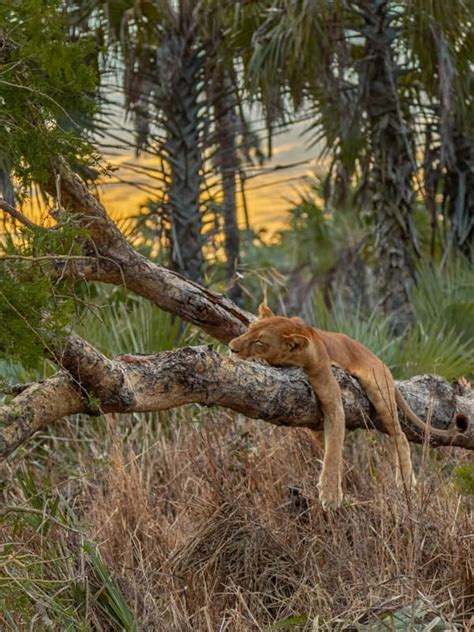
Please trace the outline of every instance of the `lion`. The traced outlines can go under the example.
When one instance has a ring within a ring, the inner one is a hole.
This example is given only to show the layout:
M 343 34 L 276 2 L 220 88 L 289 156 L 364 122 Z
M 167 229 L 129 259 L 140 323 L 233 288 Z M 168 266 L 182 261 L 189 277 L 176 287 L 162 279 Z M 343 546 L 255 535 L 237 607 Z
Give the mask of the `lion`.
M 345 419 L 340 388 L 331 370 L 331 366 L 340 367 L 358 379 L 383 423 L 386 430 L 393 441 L 397 465 L 397 476 L 408 493 L 414 483 L 409 445 L 398 418 L 397 404 L 411 422 L 421 429 L 445 437 L 452 437 L 460 431 L 456 428 L 441 430 L 431 428 L 415 415 L 395 385 L 394 379 L 388 367 L 366 347 L 344 334 L 322 331 L 308 325 L 299 317 L 288 318 L 274 315 L 267 305 L 261 304 L 259 308 L 259 319 L 250 324 L 247 332 L 229 342 L 230 350 L 240 359 L 262 359 L 275 366 L 299 366 L 303 368 L 321 405 L 324 418 L 324 460 L 319 482 L 319 496 L 324 510 L 338 508 L 343 501 L 342 484 L 342 462 L 345 427 Z

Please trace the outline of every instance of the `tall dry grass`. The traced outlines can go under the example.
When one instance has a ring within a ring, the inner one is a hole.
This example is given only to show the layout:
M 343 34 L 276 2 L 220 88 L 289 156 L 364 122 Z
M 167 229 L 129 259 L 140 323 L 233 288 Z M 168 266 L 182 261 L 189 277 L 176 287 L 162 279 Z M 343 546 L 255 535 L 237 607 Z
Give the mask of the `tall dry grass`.
M 223 412 L 197 412 L 207 423 L 196 422 L 196 409 L 192 413 L 176 413 L 173 423 L 157 427 L 154 415 L 145 416 L 130 431 L 132 419 L 108 418 L 108 439 L 99 455 L 96 442 L 84 442 L 79 433 L 70 438 L 78 476 L 60 470 L 64 455 L 54 454 L 55 437 L 49 438 L 49 496 L 70 507 L 88 538 L 96 542 L 103 562 L 110 571 L 134 618 L 129 628 L 150 631 L 252 631 L 273 629 L 328 630 L 396 629 L 388 613 L 402 613 L 408 622 L 403 629 L 468 629 L 474 617 L 474 577 L 472 501 L 458 494 L 449 481 L 452 464 L 469 458 L 456 450 L 431 451 L 415 450 L 420 485 L 410 499 L 394 485 L 389 442 L 367 432 L 349 436 L 346 442 L 344 488 L 349 500 L 339 512 L 322 512 L 316 489 L 322 454 L 309 431 L 276 428 Z M 5 519 L 1 533 L 4 544 L 16 542 L 15 551 L 41 559 L 46 542 L 61 542 L 63 585 L 89 577 L 89 605 L 73 611 L 85 626 L 66 629 L 115 630 L 129 629 L 94 606 L 100 595 L 100 585 L 81 549 L 82 536 L 52 521 L 44 534 L 41 525 L 21 525 Z M 4 492 L 4 502 L 21 506 L 25 497 L 13 481 Z M 54 621 L 47 597 L 37 600 L 45 616 Z M 3 574 L 13 568 L 4 559 Z M 30 460 L 29 473 L 36 476 L 34 463 Z M 26 626 L 26 614 L 15 621 Z M 35 603 L 30 604 L 30 613 L 36 613 Z M 9 614 L 16 613 L 9 600 Z

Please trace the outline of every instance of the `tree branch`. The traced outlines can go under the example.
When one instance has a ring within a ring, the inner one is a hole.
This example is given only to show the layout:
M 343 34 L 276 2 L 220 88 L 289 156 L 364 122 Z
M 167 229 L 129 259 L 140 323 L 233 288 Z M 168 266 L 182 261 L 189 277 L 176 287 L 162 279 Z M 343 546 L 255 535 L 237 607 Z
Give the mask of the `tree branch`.
M 302 369 L 279 369 L 222 355 L 208 347 L 185 348 L 150 356 L 122 356 L 112 361 L 76 336 L 71 337 L 56 358 L 67 368 L 48 380 L 28 387 L 9 404 L 0 406 L 0 421 L 4 427 L 0 431 L 0 456 L 6 456 L 32 436 L 37 430 L 67 415 L 78 413 L 91 414 L 91 404 L 83 389 L 87 386 L 89 394 L 99 399 L 100 411 L 124 413 L 158 411 L 193 403 L 209 406 L 223 406 L 252 418 L 261 419 L 272 424 L 323 430 L 323 420 L 320 406 Z M 456 416 L 471 419 L 474 411 L 474 397 L 471 389 L 460 397 L 442 377 L 420 376 L 397 384 L 409 403 L 421 418 L 429 416 L 434 427 L 447 428 Z M 348 430 L 359 428 L 385 430 L 357 381 L 340 369 L 333 369 L 341 388 Z M 468 431 L 451 439 L 430 436 L 432 446 L 451 445 L 474 450 L 474 430 L 472 426 Z M 401 415 L 401 420 L 410 441 L 423 443 L 422 435 Z
M 31 229 L 35 229 L 40 228 L 36 224 L 2 198 L 0 198 L 0 207 L 4 212 L 8 214 L 14 219 L 18 221 L 25 226 Z
M 227 342 L 245 331 L 249 323 L 256 317 L 241 309 L 224 296 L 193 283 L 181 275 L 152 262 L 140 254 L 127 242 L 102 205 L 91 193 L 83 182 L 63 161 L 55 167 L 59 176 L 61 204 L 66 205 L 68 209 L 88 231 L 91 240 L 83 242 L 83 254 L 97 259 L 93 262 L 81 261 L 69 261 L 66 266 L 61 265 L 61 274 L 80 280 L 99 281 L 116 285 L 124 285 L 129 289 L 165 310 L 178 316 L 198 326 L 215 338 L 223 342 Z M 54 177 L 48 186 L 48 192 L 52 195 L 56 195 L 57 181 Z

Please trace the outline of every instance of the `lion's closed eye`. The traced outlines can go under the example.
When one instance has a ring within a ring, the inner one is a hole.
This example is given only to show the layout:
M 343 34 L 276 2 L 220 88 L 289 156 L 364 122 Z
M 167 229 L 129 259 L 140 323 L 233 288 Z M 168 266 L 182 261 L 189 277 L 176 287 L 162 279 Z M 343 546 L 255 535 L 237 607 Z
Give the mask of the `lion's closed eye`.
M 255 342 L 255 345 L 256 349 L 263 350 L 266 346 L 266 344 L 259 340 Z

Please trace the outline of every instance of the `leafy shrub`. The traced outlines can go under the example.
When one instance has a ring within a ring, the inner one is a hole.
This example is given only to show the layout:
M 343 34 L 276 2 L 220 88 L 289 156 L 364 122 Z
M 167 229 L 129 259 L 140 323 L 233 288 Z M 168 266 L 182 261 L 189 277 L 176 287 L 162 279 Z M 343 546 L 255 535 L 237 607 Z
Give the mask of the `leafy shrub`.
M 411 298 L 416 317 L 420 321 L 426 325 L 430 323 L 443 323 L 458 334 L 462 340 L 472 342 L 474 338 L 474 270 L 467 260 L 461 257 L 450 259 L 444 269 L 439 269 L 428 263 L 423 263 L 417 267 L 417 284 L 413 290 Z
M 451 381 L 462 376 L 470 375 L 474 370 L 472 347 L 472 342 L 464 341 L 461 334 L 457 332 L 455 328 L 450 328 L 450 324 L 436 320 L 424 326 L 422 322 L 418 322 L 411 328 L 397 341 L 394 360 L 394 371 L 400 378 L 407 378 L 413 375 L 425 373 L 434 373 L 442 376 Z
M 0 331 L 0 360 L 8 360 L 20 363 L 26 369 L 38 368 L 42 364 L 45 350 L 51 342 L 61 336 L 70 322 L 75 309 L 73 285 L 62 280 L 60 289 L 54 277 L 49 274 L 48 269 L 55 257 L 74 255 L 77 251 L 75 239 L 79 236 L 84 236 L 85 232 L 74 227 L 65 225 L 60 234 L 55 231 L 44 229 L 23 230 L 16 240 L 7 236 L 0 245 L 0 249 L 4 254 L 0 262 L 0 320 L 2 324 Z
M 0 97 L 0 145 L 3 155 L 8 158 L 8 166 L 21 184 L 27 187 L 34 181 L 44 181 L 50 177 L 50 162 L 60 156 L 69 156 L 75 162 L 90 159 L 91 149 L 83 138 L 84 121 L 77 120 L 81 117 L 90 117 L 95 108 L 92 95 L 96 85 L 96 74 L 94 64 L 95 45 L 90 37 L 76 36 L 76 42 L 68 36 L 67 15 L 60 0 L 14 0 L 0 3 L 0 31 L 2 35 Z
M 324 330 L 341 332 L 358 341 L 383 360 L 389 367 L 393 368 L 395 364 L 395 359 L 397 340 L 390 332 L 390 321 L 388 317 L 382 317 L 376 309 L 371 313 L 367 314 L 360 305 L 350 314 L 332 309 L 326 305 L 321 292 L 316 292 L 313 301 L 313 315 L 311 319 L 317 327 Z
M 417 286 L 413 291 L 413 303 L 415 314 L 415 322 L 403 335 L 396 337 L 390 332 L 390 318 L 384 316 L 377 310 L 367 313 L 359 304 L 349 313 L 333 309 L 326 304 L 320 291 L 315 293 L 310 320 L 322 329 L 341 332 L 359 341 L 381 358 L 391 369 L 397 378 L 405 378 L 422 373 L 435 373 L 449 380 L 474 374 L 474 272 L 465 260 L 456 260 L 449 263 L 445 270 L 435 270 L 429 265 L 420 266 Z

